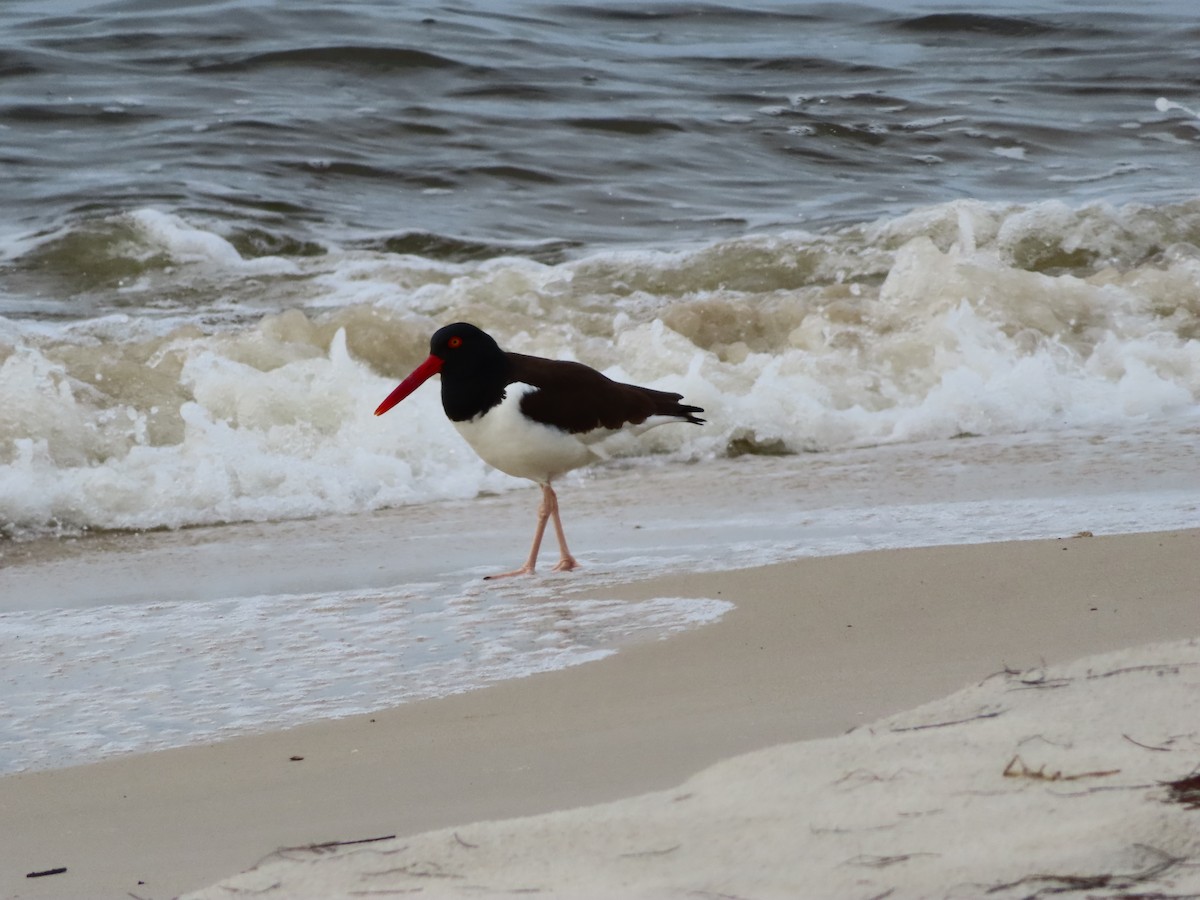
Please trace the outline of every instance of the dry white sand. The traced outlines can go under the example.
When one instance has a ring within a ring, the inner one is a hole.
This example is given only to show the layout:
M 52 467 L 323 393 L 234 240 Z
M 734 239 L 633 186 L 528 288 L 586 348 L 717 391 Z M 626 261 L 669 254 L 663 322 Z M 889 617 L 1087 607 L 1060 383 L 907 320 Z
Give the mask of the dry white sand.
M 1200 894 L 1200 640 L 1121 651 L 1070 664 L 1002 674 L 946 698 L 838 738 L 789 744 L 718 763 L 673 789 L 603 805 L 535 817 L 462 826 L 409 837 L 347 846 L 282 849 L 252 870 L 188 897 L 192 900 L 246 897 L 326 898 L 411 893 L 426 897 L 508 897 L 525 894 L 565 897 L 843 898 L 1038 897 L 1061 893 L 1088 897 L 1165 898 Z
M 0 779 L 0 897 L 166 899 L 252 868 L 198 896 L 324 897 L 465 891 L 473 895 L 536 888 L 552 896 L 985 896 L 1027 896 L 1074 888 L 1089 896 L 1196 894 L 1200 812 L 1172 800 L 1171 788 L 1200 765 L 1200 651 L 1190 642 L 1075 663 L 1082 656 L 1196 635 L 1200 615 L 1200 533 L 1175 532 L 877 552 L 806 560 L 744 571 L 660 578 L 605 591 L 606 596 L 717 596 L 738 604 L 721 622 L 577 668 L 506 682 L 466 694 L 280 732 Z M 278 849 L 389 836 L 399 840 L 275 854 Z M 473 824 L 629 799 L 529 820 Z M 978 686 L 910 713 L 894 714 L 968 685 Z M 67 871 L 30 880 L 26 874 L 59 868 Z

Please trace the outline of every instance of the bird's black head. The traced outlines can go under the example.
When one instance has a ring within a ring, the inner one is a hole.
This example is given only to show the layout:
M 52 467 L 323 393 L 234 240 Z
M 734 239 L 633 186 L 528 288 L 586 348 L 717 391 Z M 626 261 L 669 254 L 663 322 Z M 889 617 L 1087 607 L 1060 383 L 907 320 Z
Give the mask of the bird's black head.
M 452 420 L 460 421 L 481 413 L 502 399 L 508 380 L 509 360 L 491 336 L 472 324 L 461 322 L 442 327 L 432 335 L 429 354 L 441 360 L 442 396 L 444 409 Z
M 442 406 L 453 421 L 463 421 L 483 412 L 503 399 L 510 366 L 508 357 L 488 334 L 468 323 L 454 323 L 438 330 L 431 338 L 430 356 L 407 377 L 374 411 L 377 416 L 385 413 L 411 394 L 434 374 L 442 374 Z
M 496 357 L 502 353 L 496 341 L 484 331 L 469 323 L 459 322 L 441 327 L 432 336 L 430 342 L 430 354 L 443 360 L 444 366 L 460 367 L 465 365 L 469 367 L 471 361 Z

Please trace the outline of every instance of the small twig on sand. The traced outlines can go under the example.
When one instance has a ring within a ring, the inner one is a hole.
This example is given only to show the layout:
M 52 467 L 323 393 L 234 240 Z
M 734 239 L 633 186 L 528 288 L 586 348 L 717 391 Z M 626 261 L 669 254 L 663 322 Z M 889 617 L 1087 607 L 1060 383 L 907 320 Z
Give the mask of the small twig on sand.
M 1170 801 L 1181 804 L 1188 809 L 1200 810 L 1200 773 L 1194 773 L 1181 779 L 1164 783 L 1170 793 Z
M 906 862 L 916 857 L 935 857 L 940 854 L 928 852 L 916 852 L 901 854 L 880 856 L 868 854 L 861 854 L 845 861 L 842 865 L 857 866 L 875 868 L 885 868 L 900 863 Z
M 1177 663 L 1146 664 L 1119 668 L 1105 672 L 1095 673 L 1089 673 L 1086 677 L 1090 680 L 1110 677 L 1116 675 L 1137 672 L 1154 672 L 1159 674 L 1166 673 L 1177 674 L 1181 668 L 1200 666 L 1200 663 L 1184 662 Z
M 681 848 L 680 843 L 666 848 L 631 852 L 619 854 L 620 858 L 632 858 L 658 856 L 662 856 L 672 853 Z
M 396 835 L 392 834 L 372 838 L 347 840 L 343 841 L 334 841 L 298 846 L 280 848 L 279 852 L 312 851 L 318 852 L 334 848 L 380 842 L 395 839 Z
M 1129 736 L 1128 734 L 1122 733 L 1122 737 L 1129 742 L 1141 748 L 1152 751 L 1171 752 L 1172 748 L 1164 746 L 1155 746 L 1146 744 L 1138 741 Z
M 371 871 L 362 873 L 364 877 L 384 877 L 399 874 L 415 878 L 442 879 L 463 879 L 464 875 L 453 872 L 444 871 L 441 865 L 433 861 L 415 861 L 405 865 L 377 871 Z
M 1138 845 L 1141 849 L 1160 855 L 1160 861 L 1139 872 L 1126 874 L 1110 873 L 1095 875 L 1065 875 L 1039 874 L 1029 875 L 1012 882 L 996 885 L 988 889 L 987 893 L 991 894 L 1030 884 L 1043 883 L 1047 886 L 1035 892 L 1031 897 L 1036 897 L 1043 893 L 1057 893 L 1103 889 L 1108 888 L 1123 890 L 1138 884 L 1153 880 L 1186 860 L 1165 853 L 1155 848 L 1144 845 Z
M 867 769 L 860 768 L 851 771 L 836 780 L 833 784 L 840 785 L 849 783 L 854 784 L 886 782 L 894 781 L 904 775 L 910 775 L 914 773 L 906 769 L 901 769 L 889 775 L 882 775 Z
M 62 874 L 67 871 L 67 867 L 57 867 L 55 868 L 27 873 L 26 878 L 38 878 L 55 875 Z
M 991 673 L 980 681 L 978 685 L 982 685 L 991 679 L 999 677 L 1004 678 L 1009 678 L 1021 675 L 1023 670 L 1016 669 L 1006 665 L 1001 670 Z
M 1003 714 L 1006 710 L 999 710 L 991 712 L 982 713 L 962 719 L 939 722 L 910 726 L 893 727 L 889 729 L 892 732 L 907 732 L 954 726 L 979 720 L 995 718 Z
M 1037 769 L 1032 769 L 1023 761 L 1019 755 L 1015 755 L 1006 766 L 1002 773 L 1003 777 L 1008 777 L 1012 778 L 1021 777 L 1044 781 L 1072 781 L 1090 778 L 1111 776 L 1119 773 L 1120 769 L 1092 771 L 1066 775 L 1060 770 L 1045 772 L 1045 764 Z

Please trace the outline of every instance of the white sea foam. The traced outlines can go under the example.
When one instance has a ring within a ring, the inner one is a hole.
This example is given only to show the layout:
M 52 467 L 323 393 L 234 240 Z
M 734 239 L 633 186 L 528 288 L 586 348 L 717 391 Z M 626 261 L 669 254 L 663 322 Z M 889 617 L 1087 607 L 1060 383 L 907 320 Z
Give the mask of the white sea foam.
M 118 753 L 158 749 L 374 710 L 415 700 L 461 692 L 492 682 L 576 665 L 608 656 L 621 644 L 718 619 L 732 605 L 724 601 L 662 598 L 636 603 L 596 600 L 549 603 L 537 591 L 448 594 L 439 585 L 405 585 L 387 589 L 262 596 L 201 602 L 169 602 L 0 615 L 0 683 L 4 684 L 5 714 L 0 724 L 0 774 L 91 761 Z
M 164 252 L 176 264 L 198 264 L 246 274 L 273 275 L 298 273 L 298 268 L 292 261 L 278 257 L 265 257 L 246 259 L 226 240 L 213 232 L 189 225 L 179 217 L 153 209 L 142 209 L 132 212 L 129 218 L 142 233 L 144 253 Z
M 1157 111 L 1164 113 L 1176 110 L 1181 111 L 1195 118 L 1200 119 L 1200 114 L 1193 109 L 1183 104 L 1168 99 L 1164 97 L 1158 97 L 1155 102 L 1155 107 Z
M 440 323 L 465 318 L 485 326 L 513 350 L 583 360 L 616 377 L 680 392 L 707 411 L 705 428 L 666 427 L 623 443 L 620 453 L 702 459 L 743 452 L 794 452 L 1057 428 L 1110 426 L 1189 413 L 1200 398 L 1200 249 L 1200 206 L 1072 209 L 1056 202 L 1009 208 L 962 201 L 824 235 L 772 235 L 674 251 L 608 252 L 554 265 L 512 258 L 458 264 L 360 251 L 299 260 L 244 260 L 227 241 L 168 215 L 142 210 L 131 217 L 145 244 L 133 254 L 165 252 L 183 268 L 199 266 L 210 289 L 212 273 L 260 275 L 263 308 L 307 298 L 298 309 L 225 319 L 213 309 L 156 319 L 111 315 L 64 324 L 3 320 L 0 339 L 0 526 L 10 535 L 254 521 L 344 513 L 504 489 L 517 483 L 482 466 L 442 419 L 435 385 L 420 391 L 382 420 L 370 415 L 375 405 L 422 355 L 428 334 Z

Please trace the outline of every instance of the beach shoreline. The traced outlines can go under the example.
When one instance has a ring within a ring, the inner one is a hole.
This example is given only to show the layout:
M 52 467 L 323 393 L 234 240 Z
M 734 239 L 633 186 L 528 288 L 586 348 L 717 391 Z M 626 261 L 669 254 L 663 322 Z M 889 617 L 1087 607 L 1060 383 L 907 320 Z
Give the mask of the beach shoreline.
M 1200 531 L 1180 531 L 882 551 L 805 559 L 738 571 L 666 576 L 602 589 L 605 597 L 699 596 L 731 600 L 737 607 L 717 623 L 628 648 L 598 662 L 495 684 L 463 694 L 271 733 L 0 779 L 0 807 L 21 826 L 0 850 L 4 897 L 173 897 L 247 868 L 281 847 L 412 834 L 443 827 L 578 807 L 669 788 L 717 761 L 774 745 L 828 737 L 929 701 L 1003 670 L 1030 669 L 1136 645 L 1193 635 L 1200 561 L 1191 550 Z M 66 867 L 61 875 L 27 880 L 27 873 Z
M 549 896 L 1008 900 L 1079 890 L 1097 898 L 1200 896 L 1200 553 L 1200 242 L 1193 18 L 1180 0 L 1128 12 L 1104 3 L 929 14 L 928 4 L 720 7 L 677 4 L 636 11 L 584 4 L 267 4 L 114 0 L 88 13 L 28 2 L 4 8 L 6 209 L 0 307 L 0 900 L 499 895 L 532 889 Z M 512 353 L 581 363 L 616 381 L 679 395 L 705 423 L 611 436 L 600 462 L 554 478 L 576 571 L 553 572 L 552 540 L 536 577 L 487 580 L 526 559 L 541 491 L 474 453 L 429 384 L 381 419 L 374 411 L 448 323 L 474 322 Z M 1168 805 L 1165 785 L 1183 778 L 1196 786 Z

